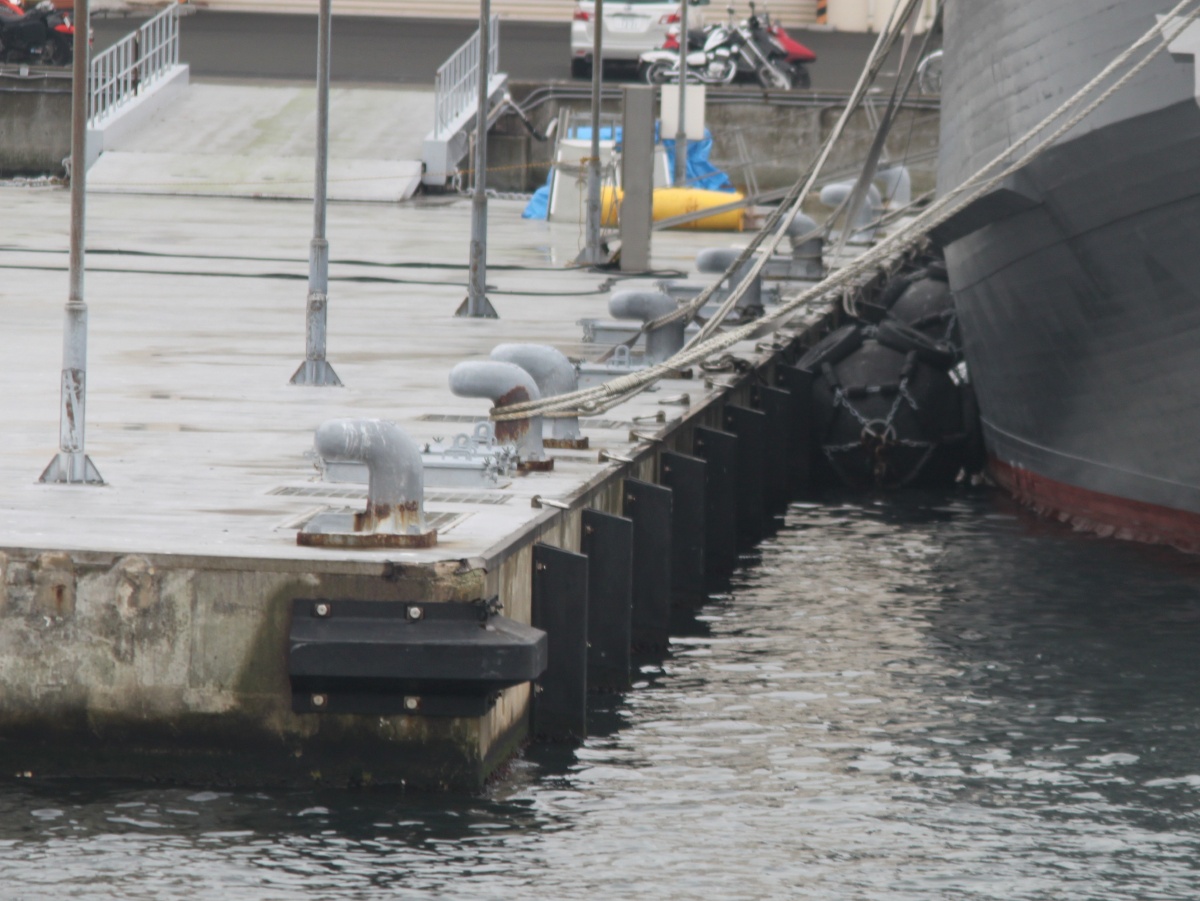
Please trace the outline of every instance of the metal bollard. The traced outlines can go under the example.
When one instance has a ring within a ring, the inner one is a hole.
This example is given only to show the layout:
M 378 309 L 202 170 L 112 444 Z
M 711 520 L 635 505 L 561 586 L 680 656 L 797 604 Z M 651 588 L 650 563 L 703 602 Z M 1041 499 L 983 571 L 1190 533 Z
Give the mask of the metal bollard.
M 467 397 L 483 397 L 491 400 L 497 410 L 509 405 L 542 398 L 532 374 L 516 364 L 494 360 L 482 361 L 466 361 L 456 365 L 449 375 L 450 388 L 455 395 Z M 553 468 L 553 460 L 546 456 L 542 438 L 542 416 L 537 416 L 496 422 L 495 434 L 498 442 L 517 445 L 520 460 L 519 469 L 526 471 L 545 471 Z
M 696 265 L 698 272 L 724 274 L 740 255 L 741 251 L 735 248 L 708 248 L 699 252 L 696 257 Z M 762 309 L 763 304 L 761 275 L 750 283 L 737 304 L 737 309 L 756 308 Z M 754 262 L 752 257 L 741 265 L 730 277 L 728 291 L 732 292 L 747 278 Z M 722 293 L 721 300 L 728 294 Z
M 545 398 L 572 392 L 578 387 L 578 373 L 573 363 L 557 349 L 546 345 L 513 343 L 499 345 L 493 349 L 490 355 L 493 360 L 511 363 L 521 367 L 532 376 L 542 397 Z M 543 417 L 543 446 L 554 448 L 587 449 L 589 440 L 581 435 L 578 417 L 573 415 Z
M 618 292 L 612 295 L 609 304 L 609 313 L 616 319 L 639 320 L 645 323 L 678 309 L 678 302 L 663 292 L 632 290 Z M 686 323 L 682 318 L 646 332 L 646 344 L 644 358 L 645 364 L 654 364 L 662 362 L 679 352 L 683 348 Z
M 436 531 L 427 529 L 423 506 L 424 476 L 420 452 L 416 444 L 393 422 L 375 419 L 367 420 L 336 419 L 325 422 L 317 429 L 314 439 L 315 450 L 324 462 L 365 464 L 368 471 L 367 510 L 351 514 L 329 512 L 320 514 L 309 521 L 298 535 L 298 544 L 313 546 L 342 547 L 429 547 L 436 544 Z

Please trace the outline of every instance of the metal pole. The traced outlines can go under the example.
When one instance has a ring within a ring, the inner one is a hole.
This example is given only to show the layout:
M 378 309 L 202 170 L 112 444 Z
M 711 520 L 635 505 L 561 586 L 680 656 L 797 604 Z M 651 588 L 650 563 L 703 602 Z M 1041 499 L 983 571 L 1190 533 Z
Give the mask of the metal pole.
M 329 247 L 326 238 L 326 213 L 329 119 L 329 97 L 331 38 L 331 0 L 320 0 L 318 15 L 317 80 L 317 118 L 314 189 L 314 218 L 313 237 L 310 243 L 310 263 L 306 309 L 306 358 L 291 379 L 291 384 L 317 386 L 341 386 L 341 382 L 326 358 Z
M 478 39 L 478 84 L 474 166 L 474 188 L 472 198 L 472 207 L 468 294 L 464 304 L 459 307 L 455 315 L 477 318 L 499 318 L 486 296 L 487 215 L 486 177 L 490 66 L 490 0 L 481 0 Z
M 601 246 L 600 232 L 601 220 L 601 176 L 599 139 L 600 127 L 601 85 L 603 70 L 602 47 L 603 15 L 603 0 L 595 0 L 594 20 L 592 88 L 591 95 L 591 142 L 587 181 L 587 194 L 585 214 L 585 248 L 578 258 L 578 262 L 593 264 L 604 262 Z
M 60 450 L 39 478 L 44 483 L 104 484 L 103 479 L 86 454 L 85 441 L 87 345 L 87 307 L 84 301 L 85 240 L 86 143 L 89 97 L 88 73 L 90 68 L 89 47 L 90 18 L 88 0 L 76 0 L 73 54 L 71 161 L 70 165 L 71 203 L 69 266 L 69 298 L 65 307 L 60 412 Z
M 678 113 L 675 139 L 674 172 L 674 186 L 683 187 L 686 182 L 687 133 L 686 128 L 686 91 L 688 72 L 687 62 L 688 50 L 688 9 L 690 0 L 681 0 L 681 21 Z

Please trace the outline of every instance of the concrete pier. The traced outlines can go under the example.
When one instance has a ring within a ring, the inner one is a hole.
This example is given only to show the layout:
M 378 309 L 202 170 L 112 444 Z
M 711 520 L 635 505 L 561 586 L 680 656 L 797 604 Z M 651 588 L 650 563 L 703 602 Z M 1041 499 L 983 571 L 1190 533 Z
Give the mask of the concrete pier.
M 57 435 L 61 307 L 67 288 L 68 192 L 61 188 L 0 187 L 8 219 L 22 224 L 0 241 L 0 298 L 7 315 L 0 493 L 0 774 L 115 776 L 226 784 L 396 783 L 426 787 L 477 788 L 527 735 L 530 684 L 510 688 L 480 717 L 294 713 L 286 663 L 291 602 L 301 597 L 438 603 L 498 597 L 504 616 L 529 624 L 535 543 L 579 551 L 582 509 L 622 514 L 624 479 L 658 480 L 658 457 L 665 449 L 691 453 L 691 431 L 698 425 L 722 428 L 724 404 L 748 402 L 755 367 L 769 368 L 778 350 L 749 344 L 734 349 L 752 368 L 670 381 L 582 424 L 588 450 L 553 450 L 554 471 L 517 474 L 505 489 L 426 489 L 426 511 L 438 527 L 438 545 L 425 550 L 354 550 L 298 546 L 296 532 L 317 512 L 362 508 L 366 486 L 322 482 L 311 459 L 313 432 L 325 420 L 342 417 L 393 419 L 419 443 L 449 438 L 488 416 L 488 402 L 451 395 L 446 379 L 452 367 L 506 342 L 545 342 L 576 358 L 599 352 L 581 341 L 580 319 L 604 314 L 613 280 L 607 275 L 569 268 L 581 241 L 577 228 L 520 220 L 520 201 L 491 202 L 489 293 L 500 319 L 455 319 L 466 281 L 470 203 L 458 198 L 393 205 L 341 203 L 329 207 L 330 270 L 328 355 L 345 388 L 293 388 L 287 380 L 303 354 L 309 208 L 302 203 L 226 198 L 94 194 L 89 200 L 87 294 L 91 313 L 87 452 L 105 475 L 105 487 L 37 484 Z M 745 240 L 745 236 L 671 232 L 654 237 L 653 265 L 689 271 L 699 248 Z M 562 506 L 532 506 L 535 494 Z M 650 283 L 622 277 L 619 288 Z

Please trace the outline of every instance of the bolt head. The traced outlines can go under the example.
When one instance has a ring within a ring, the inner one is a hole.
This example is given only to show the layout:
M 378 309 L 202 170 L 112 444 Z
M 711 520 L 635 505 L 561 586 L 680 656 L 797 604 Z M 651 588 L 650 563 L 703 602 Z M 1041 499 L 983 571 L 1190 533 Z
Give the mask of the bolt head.
M 410 620 L 415 621 L 419 620 L 423 618 L 423 610 L 420 606 L 408 606 L 407 615 Z
M 327 695 L 319 693 L 311 695 L 311 703 L 314 708 L 322 708 L 326 706 L 328 700 Z
M 330 604 L 321 602 L 315 605 L 314 612 L 319 617 L 327 617 L 330 613 Z
M 420 709 L 420 698 L 415 696 L 409 696 L 404 698 L 404 707 L 406 711 L 414 712 Z

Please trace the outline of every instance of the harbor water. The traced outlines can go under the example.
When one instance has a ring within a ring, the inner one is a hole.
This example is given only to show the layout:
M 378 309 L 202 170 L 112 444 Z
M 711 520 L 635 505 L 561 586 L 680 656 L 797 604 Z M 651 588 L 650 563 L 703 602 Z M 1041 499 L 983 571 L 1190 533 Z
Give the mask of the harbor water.
M 479 796 L 415 795 L 397 791 L 268 792 L 40 781 L 35 773 L 0 786 L 0 897 L 7 899 L 220 899 L 224 901 L 405 898 L 887 899 L 1194 899 L 1200 886 L 1200 726 L 1196 688 L 1200 673 L 1200 560 L 1170 551 L 1082 536 L 1014 508 L 992 492 L 796 505 L 710 602 L 679 619 L 668 654 L 642 663 L 633 692 L 595 700 L 595 732 L 581 747 L 530 746 Z

